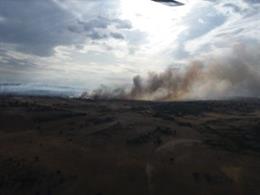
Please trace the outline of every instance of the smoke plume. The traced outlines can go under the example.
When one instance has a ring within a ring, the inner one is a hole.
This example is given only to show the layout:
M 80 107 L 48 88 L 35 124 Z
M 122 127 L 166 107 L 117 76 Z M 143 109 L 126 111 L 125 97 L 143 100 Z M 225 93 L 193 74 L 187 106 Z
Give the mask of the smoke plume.
M 179 69 L 175 68 L 169 68 L 163 72 L 159 73 L 150 72 L 147 77 L 135 76 L 133 79 L 133 83 L 131 89 L 118 88 L 114 89 L 104 86 L 94 91 L 89 96 L 96 99 L 123 99 L 146 100 L 159 100 L 163 101 L 174 100 L 203 99 L 222 99 L 236 97 L 260 97 L 260 47 L 257 45 L 247 45 L 239 43 L 233 46 L 232 49 L 219 49 L 212 54 L 202 57 L 198 60 L 190 61 L 187 66 Z

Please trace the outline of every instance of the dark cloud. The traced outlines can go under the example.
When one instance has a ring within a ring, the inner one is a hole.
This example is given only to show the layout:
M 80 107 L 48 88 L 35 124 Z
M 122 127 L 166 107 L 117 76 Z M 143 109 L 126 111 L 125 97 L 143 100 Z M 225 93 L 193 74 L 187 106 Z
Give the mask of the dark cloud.
M 256 4 L 260 3 L 260 0 L 244 0 L 245 2 L 250 3 Z
M 68 26 L 68 30 L 73 33 L 81 34 L 82 35 L 90 38 L 94 40 L 106 39 L 112 37 L 110 38 L 119 39 L 124 39 L 123 33 L 119 33 L 119 31 L 129 29 L 133 28 L 132 27 L 130 22 L 126 20 L 114 19 L 107 18 L 99 16 L 91 20 L 86 21 L 78 20 L 77 23 L 70 26 Z M 110 26 L 115 28 L 117 32 L 109 32 L 112 30 L 108 30 L 108 26 L 109 28 Z
M 51 55 L 55 46 L 60 45 L 67 45 L 71 44 L 77 40 L 71 40 L 71 35 L 65 31 L 66 27 L 69 23 L 72 23 L 75 18 L 68 12 L 62 9 L 57 5 L 50 0 L 43 0 L 45 1 L 37 0 L 1 0 L 0 13 L 2 17 L 6 18 L 6 22 L 0 23 L 0 42 L 4 43 L 8 43 L 15 44 L 17 50 L 27 53 L 30 53 L 41 56 L 46 56 Z
M 116 39 L 124 39 L 124 36 L 122 34 L 118 33 L 110 33 L 111 36 Z
M 64 9 L 52 0 L 0 0 L 0 14 L 1 18 L 0 27 L 0 43 L 4 43 L 13 44 L 18 51 L 41 56 L 49 56 L 53 54 L 53 50 L 56 46 L 63 45 L 61 46 L 74 45 L 84 42 L 86 38 L 97 40 L 102 39 L 106 39 L 110 37 L 117 39 L 123 39 L 123 35 L 118 32 L 113 32 L 111 34 L 107 28 L 110 26 L 114 26 L 117 31 L 121 29 L 131 29 L 131 24 L 127 21 L 116 19 L 112 19 L 104 17 L 95 17 L 91 19 L 83 19 L 79 20 L 70 10 Z

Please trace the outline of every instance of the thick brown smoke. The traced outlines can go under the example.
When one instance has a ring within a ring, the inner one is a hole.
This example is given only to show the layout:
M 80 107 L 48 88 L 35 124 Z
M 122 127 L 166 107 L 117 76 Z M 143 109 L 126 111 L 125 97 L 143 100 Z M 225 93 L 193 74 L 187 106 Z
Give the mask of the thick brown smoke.
M 223 49 L 223 53 L 218 50 L 215 55 L 211 54 L 201 60 L 193 61 L 183 69 L 169 68 L 161 73 L 149 73 L 146 78 L 139 76 L 133 77 L 133 84 L 131 88 L 127 90 L 123 88 L 112 89 L 104 86 L 94 91 L 90 95 L 90 97 L 104 99 L 127 99 L 150 100 L 176 100 L 199 99 L 220 99 L 236 97 L 260 97 L 260 47 L 257 45 L 252 45 L 236 44 L 231 50 Z

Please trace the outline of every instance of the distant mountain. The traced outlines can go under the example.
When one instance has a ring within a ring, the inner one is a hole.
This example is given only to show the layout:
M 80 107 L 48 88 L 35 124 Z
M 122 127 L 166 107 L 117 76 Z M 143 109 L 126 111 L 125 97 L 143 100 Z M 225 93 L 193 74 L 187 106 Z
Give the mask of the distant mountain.
M 71 97 L 78 97 L 82 93 L 82 89 L 75 88 L 62 86 L 43 85 L 41 84 L 31 84 L 13 83 L 0 83 L 0 95 L 19 95 L 38 96 L 52 96 Z

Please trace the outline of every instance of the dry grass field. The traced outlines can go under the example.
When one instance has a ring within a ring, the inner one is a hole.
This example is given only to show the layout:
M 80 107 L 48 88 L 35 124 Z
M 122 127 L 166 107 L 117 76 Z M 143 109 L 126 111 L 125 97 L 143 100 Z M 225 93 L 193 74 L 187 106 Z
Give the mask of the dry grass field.
M 256 195 L 260 193 L 260 99 L 241 99 L 221 101 L 159 102 L 126 101 L 116 100 L 110 101 L 39 97 L 14 97 L 2 96 L 0 100 L 0 195 L 146 195 Z

